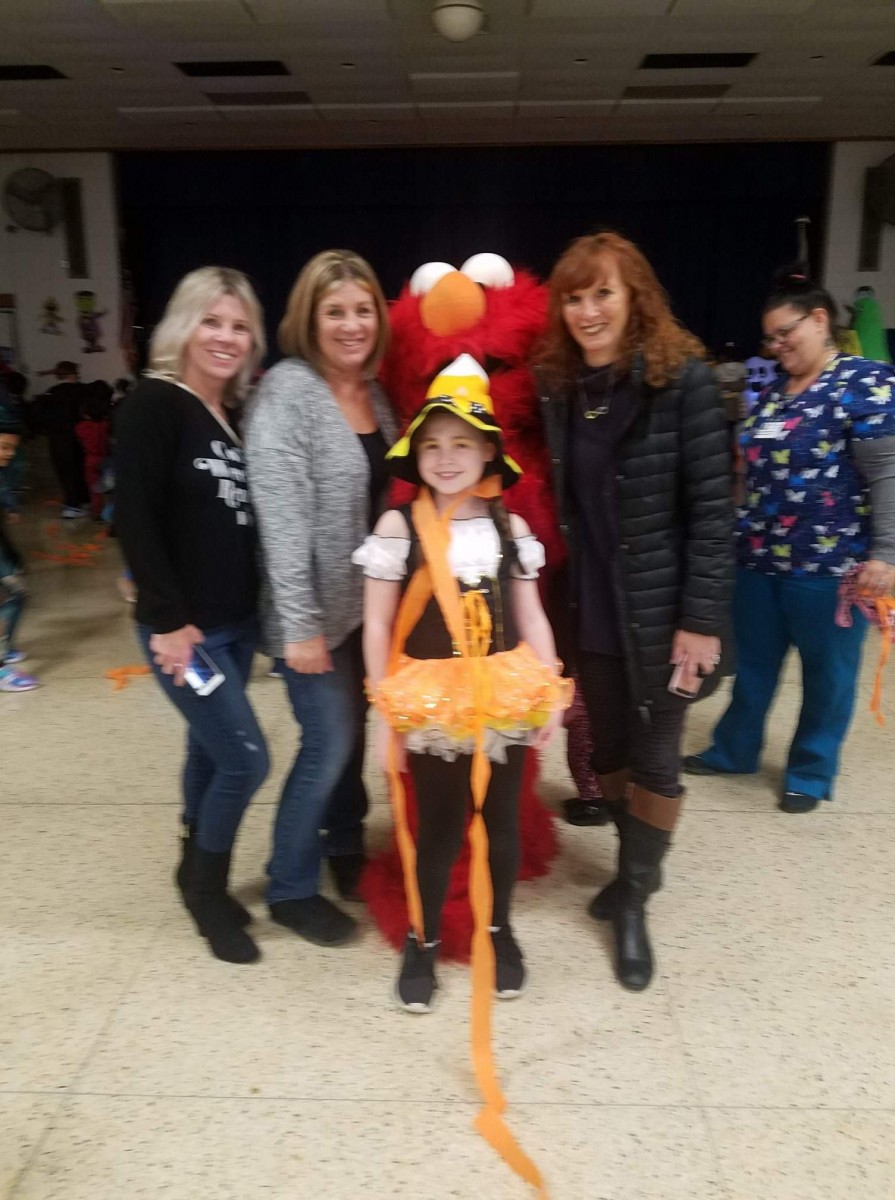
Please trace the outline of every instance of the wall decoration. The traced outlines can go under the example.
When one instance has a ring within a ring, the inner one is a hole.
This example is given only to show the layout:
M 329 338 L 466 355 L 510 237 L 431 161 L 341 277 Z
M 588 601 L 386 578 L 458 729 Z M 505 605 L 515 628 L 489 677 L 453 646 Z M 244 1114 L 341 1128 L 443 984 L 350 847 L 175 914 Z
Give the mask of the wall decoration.
M 83 352 L 88 353 L 104 352 L 105 347 L 99 343 L 102 335 L 100 320 L 107 315 L 106 311 L 97 311 L 97 300 L 95 292 L 88 290 L 83 290 L 75 293 L 75 302 L 77 310 L 77 323 L 79 332 L 84 343 Z
M 62 332 L 62 325 L 65 319 L 62 314 L 59 303 L 54 297 L 50 296 L 43 303 L 40 316 L 40 332 L 45 334 L 61 336 Z

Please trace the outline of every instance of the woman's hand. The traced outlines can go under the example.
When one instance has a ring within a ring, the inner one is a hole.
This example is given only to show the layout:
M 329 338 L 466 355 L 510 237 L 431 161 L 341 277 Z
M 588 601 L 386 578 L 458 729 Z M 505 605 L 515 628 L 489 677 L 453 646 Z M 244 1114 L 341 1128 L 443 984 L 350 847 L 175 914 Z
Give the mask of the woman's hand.
M 287 642 L 284 647 L 284 661 L 289 669 L 300 674 L 320 674 L 327 673 L 333 670 L 332 661 L 323 635 L 318 636 L 301 642 Z
M 558 710 L 551 713 L 546 723 L 538 729 L 532 740 L 532 745 L 539 750 L 544 750 L 553 739 L 558 729 L 562 726 L 566 710 Z
M 376 721 L 374 750 L 377 763 L 384 773 L 388 773 L 391 768 L 391 748 L 393 732 L 390 726 L 377 714 L 375 719 Z M 407 770 L 405 743 L 403 735 L 397 735 L 397 770 L 402 773 Z
M 184 674 L 191 661 L 194 646 L 204 641 L 204 635 L 195 625 L 186 625 L 180 629 L 163 634 L 159 633 L 152 634 L 149 640 L 149 646 L 155 661 L 160 667 L 163 674 L 172 676 L 175 686 L 182 687 L 184 683 Z
M 681 685 L 684 690 L 696 693 L 699 688 L 701 678 L 712 675 L 720 662 L 721 654 L 720 638 L 678 630 L 674 636 L 670 660 L 671 664 L 676 665 L 686 658 L 681 680 Z
M 895 595 L 895 566 L 876 559 L 872 559 L 865 562 L 861 569 L 858 584 L 860 590 L 872 596 Z

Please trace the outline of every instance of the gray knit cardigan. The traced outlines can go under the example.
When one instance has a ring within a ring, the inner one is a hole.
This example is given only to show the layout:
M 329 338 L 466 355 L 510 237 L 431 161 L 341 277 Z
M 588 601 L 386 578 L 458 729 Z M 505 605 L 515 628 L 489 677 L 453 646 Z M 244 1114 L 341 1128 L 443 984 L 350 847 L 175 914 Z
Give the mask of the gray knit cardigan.
M 282 656 L 284 642 L 303 641 L 322 634 L 331 650 L 341 644 L 362 622 L 363 570 L 351 563 L 351 555 L 369 532 L 369 463 L 359 436 L 352 431 L 327 384 L 309 364 L 295 357 L 280 361 L 264 375 L 249 406 L 244 436 L 249 488 L 260 531 L 264 568 L 262 611 L 265 650 L 273 656 Z M 387 444 L 394 442 L 397 428 L 390 405 L 378 384 L 371 384 L 372 402 L 377 424 Z

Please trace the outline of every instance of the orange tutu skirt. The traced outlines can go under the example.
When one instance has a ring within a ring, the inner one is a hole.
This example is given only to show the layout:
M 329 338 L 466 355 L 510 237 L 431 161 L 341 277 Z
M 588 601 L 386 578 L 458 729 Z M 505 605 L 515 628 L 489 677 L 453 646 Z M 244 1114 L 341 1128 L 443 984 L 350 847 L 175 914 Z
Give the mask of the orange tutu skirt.
M 471 737 L 481 721 L 488 728 L 499 730 L 537 728 L 545 723 L 552 712 L 568 707 L 572 698 L 573 681 L 562 678 L 541 662 L 527 644 L 521 642 L 514 650 L 480 657 L 454 657 L 447 659 L 415 659 L 401 654 L 396 670 L 380 683 L 374 699 L 377 708 L 390 726 L 400 733 L 437 728 L 458 741 Z

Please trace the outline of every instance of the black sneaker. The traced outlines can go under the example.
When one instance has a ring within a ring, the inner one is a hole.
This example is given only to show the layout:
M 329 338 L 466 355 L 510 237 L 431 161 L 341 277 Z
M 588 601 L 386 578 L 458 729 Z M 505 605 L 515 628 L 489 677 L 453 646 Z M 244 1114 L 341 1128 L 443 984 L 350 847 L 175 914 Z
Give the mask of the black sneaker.
M 407 934 L 402 967 L 394 991 L 396 1001 L 401 1008 L 413 1014 L 425 1014 L 431 1011 L 433 997 L 438 985 L 434 970 L 438 944 L 420 946 L 413 932 Z
M 812 811 L 819 805 L 820 801 L 817 797 L 794 791 L 785 791 L 777 807 L 785 813 L 796 814 Z
M 319 894 L 307 898 L 286 900 L 274 903 L 269 906 L 272 920 L 289 928 L 299 936 L 317 945 L 328 947 L 341 946 L 353 940 L 357 931 L 357 923 L 328 900 Z
M 510 925 L 505 925 L 491 932 L 496 961 L 495 984 L 495 996 L 503 1000 L 515 999 L 524 991 L 527 983 L 527 974 L 521 950 L 514 937 Z

